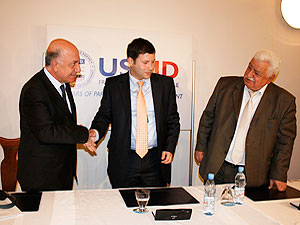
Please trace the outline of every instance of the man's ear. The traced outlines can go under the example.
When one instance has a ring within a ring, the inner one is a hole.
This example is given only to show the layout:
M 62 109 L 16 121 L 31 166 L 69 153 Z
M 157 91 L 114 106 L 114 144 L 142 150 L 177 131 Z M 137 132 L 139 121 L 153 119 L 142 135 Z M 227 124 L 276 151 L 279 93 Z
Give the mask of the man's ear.
M 274 74 L 268 78 L 267 84 L 271 83 L 274 79 L 275 81 L 275 74 Z
M 56 72 L 57 72 L 59 63 L 58 62 L 56 59 L 53 59 L 51 63 L 52 70 Z
M 130 68 L 134 63 L 134 60 L 130 57 L 129 58 L 128 56 L 127 61 L 129 65 Z

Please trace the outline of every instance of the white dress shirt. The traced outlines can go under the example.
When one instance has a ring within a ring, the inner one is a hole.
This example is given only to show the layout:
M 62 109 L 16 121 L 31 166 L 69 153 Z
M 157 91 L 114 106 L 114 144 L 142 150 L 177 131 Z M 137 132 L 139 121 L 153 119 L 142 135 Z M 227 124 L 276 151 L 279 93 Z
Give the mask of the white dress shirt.
M 50 73 L 46 68 L 47 67 L 44 67 L 44 71 L 46 75 L 50 81 L 56 89 L 61 96 L 63 97 L 62 93 L 62 89 L 61 91 L 60 87 L 62 84 L 63 83 L 61 83 L 53 77 Z M 70 103 L 68 94 L 66 91 L 66 98 L 68 107 L 70 112 L 72 112 Z M 66 88 L 66 86 L 64 82 L 63 84 L 65 88 Z
M 233 150 L 234 142 L 235 144 L 236 135 L 240 122 L 242 113 L 250 97 L 249 90 L 246 85 L 244 88 L 243 94 L 243 98 L 242 102 L 238 119 L 235 131 L 234 136 L 230 145 L 229 150 L 225 159 L 228 162 L 233 163 L 231 159 L 231 155 Z M 265 85 L 265 86 L 260 89 L 261 90 L 256 91 L 256 95 L 253 97 L 252 102 L 253 106 L 252 111 L 250 124 L 251 122 L 253 117 L 260 102 L 265 90 L 266 90 L 268 84 Z M 242 162 L 241 162 L 237 165 L 245 165 L 245 145 L 243 151 L 244 151 L 243 158 Z

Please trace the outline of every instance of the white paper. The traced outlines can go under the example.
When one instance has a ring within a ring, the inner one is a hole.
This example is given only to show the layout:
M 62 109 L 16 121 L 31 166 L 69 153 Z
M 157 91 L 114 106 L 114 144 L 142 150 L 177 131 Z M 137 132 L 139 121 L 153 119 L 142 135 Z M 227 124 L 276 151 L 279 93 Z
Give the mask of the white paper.
M 7 209 L 0 209 L 0 220 L 4 220 L 13 218 L 21 214 L 21 212 L 15 205 L 14 207 Z M 4 199 L 6 200 L 0 201 L 1 206 L 2 205 L 10 204 L 12 202 L 8 199 Z

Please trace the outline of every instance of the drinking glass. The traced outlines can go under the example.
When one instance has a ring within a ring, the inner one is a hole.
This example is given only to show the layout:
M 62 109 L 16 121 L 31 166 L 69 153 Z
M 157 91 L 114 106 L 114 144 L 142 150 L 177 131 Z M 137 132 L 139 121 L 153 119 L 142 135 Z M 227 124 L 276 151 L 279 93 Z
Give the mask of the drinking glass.
M 148 203 L 148 201 L 150 197 L 150 190 L 144 189 L 139 189 L 135 190 L 135 195 L 139 208 L 134 209 L 133 211 L 137 213 L 144 213 L 148 212 L 148 209 L 146 207 Z
M 232 187 L 231 187 L 227 185 L 223 191 L 221 197 L 221 204 L 225 205 L 226 206 L 231 206 L 235 205 L 234 199 L 234 195 Z

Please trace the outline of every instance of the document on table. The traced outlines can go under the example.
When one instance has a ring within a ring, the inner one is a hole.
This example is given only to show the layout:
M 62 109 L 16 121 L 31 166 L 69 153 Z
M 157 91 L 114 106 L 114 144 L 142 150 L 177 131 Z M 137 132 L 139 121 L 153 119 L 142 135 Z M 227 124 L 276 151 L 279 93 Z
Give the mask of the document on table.
M 289 203 L 291 204 L 290 205 L 296 209 L 300 210 L 300 202 L 298 201 L 293 201 Z
M 14 207 L 7 209 L 0 209 L 0 221 L 3 220 L 10 219 L 15 217 L 21 214 L 21 212 L 15 205 Z M 12 202 L 8 199 L 3 200 L 5 201 L 1 201 L 1 205 L 9 204 Z

